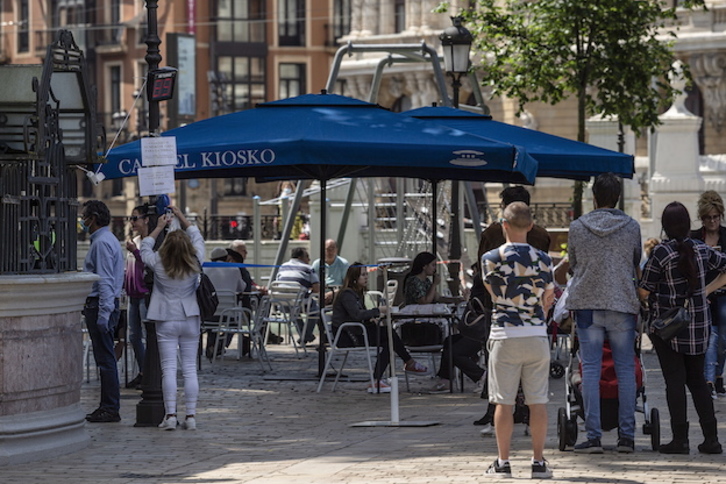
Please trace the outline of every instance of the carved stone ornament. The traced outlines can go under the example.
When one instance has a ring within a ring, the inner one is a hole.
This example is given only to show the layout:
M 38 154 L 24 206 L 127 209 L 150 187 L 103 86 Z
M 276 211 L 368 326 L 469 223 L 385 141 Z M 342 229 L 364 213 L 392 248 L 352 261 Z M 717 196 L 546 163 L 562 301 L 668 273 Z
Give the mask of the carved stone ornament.
M 691 55 L 689 63 L 694 80 L 703 94 L 705 113 L 706 120 L 714 126 L 719 133 L 726 119 L 726 53 L 703 53 Z

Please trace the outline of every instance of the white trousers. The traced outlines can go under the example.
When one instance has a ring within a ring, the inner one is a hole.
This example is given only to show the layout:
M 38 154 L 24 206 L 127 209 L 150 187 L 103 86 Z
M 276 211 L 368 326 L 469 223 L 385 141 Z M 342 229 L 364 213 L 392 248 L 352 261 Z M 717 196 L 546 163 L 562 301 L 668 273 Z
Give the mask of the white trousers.
M 198 316 L 194 316 L 182 321 L 157 321 L 156 329 L 162 375 L 162 389 L 166 414 L 177 414 L 177 349 L 179 349 L 181 362 L 181 367 L 184 380 L 185 410 L 187 415 L 195 415 L 199 389 L 197 374 L 196 361 L 200 331 L 200 321 Z

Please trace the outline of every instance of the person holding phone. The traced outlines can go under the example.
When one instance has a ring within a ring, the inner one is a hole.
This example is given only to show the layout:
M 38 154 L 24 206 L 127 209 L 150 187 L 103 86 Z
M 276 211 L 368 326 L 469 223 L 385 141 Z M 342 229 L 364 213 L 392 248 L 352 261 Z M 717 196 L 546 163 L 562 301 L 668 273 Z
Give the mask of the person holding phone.
M 154 285 L 147 313 L 148 319 L 155 320 L 162 377 L 162 388 L 165 411 L 165 416 L 158 428 L 172 431 L 177 428 L 177 364 L 180 360 L 184 383 L 186 419 L 182 422 L 182 429 L 196 430 L 195 418 L 199 389 L 196 362 L 201 320 L 196 291 L 202 262 L 205 253 L 204 240 L 198 228 L 190 223 L 178 207 L 170 207 L 173 213 L 163 215 L 149 235 L 142 240 L 140 250 L 143 263 L 154 273 Z M 168 233 L 158 251 L 153 250 L 157 238 L 175 218 L 182 228 Z
M 382 378 L 390 362 L 390 354 L 388 338 L 385 329 L 378 326 L 376 320 L 388 313 L 389 307 L 384 304 L 372 309 L 365 308 L 364 297 L 368 282 L 368 274 L 366 268 L 359 262 L 354 262 L 347 270 L 341 290 L 334 299 L 332 316 L 331 320 L 334 333 L 337 334 L 341 325 L 346 322 L 362 322 L 365 326 L 368 339 L 370 345 L 376 345 L 380 347 L 374 371 L 374 377 L 377 386 L 369 385 L 367 391 L 371 393 L 390 393 L 391 387 Z M 427 374 L 429 369 L 412 358 L 397 333 L 392 332 L 392 342 L 394 351 L 404 362 L 404 370 L 409 373 L 418 374 Z M 339 338 L 338 347 L 352 347 L 363 346 L 364 342 L 362 331 L 359 335 L 354 328 L 346 328 Z
M 719 395 L 726 396 L 726 388 L 724 388 L 723 374 L 726 361 L 726 290 L 721 289 L 709 295 L 709 305 L 712 318 L 711 330 L 708 347 L 705 358 L 704 374 L 712 398 L 717 399 Z M 698 216 L 702 223 L 701 228 L 690 232 L 690 239 L 700 240 L 714 249 L 721 252 L 726 245 L 726 227 L 721 226 L 724 216 L 724 204 L 720 195 L 712 189 L 702 193 L 698 200 L 697 207 Z M 715 270 L 706 274 L 706 284 L 712 281 L 719 275 Z
M 437 271 L 436 265 L 437 263 L 436 256 L 432 253 L 424 251 L 416 255 L 412 263 L 412 266 L 404 281 L 404 296 L 406 305 L 415 304 L 430 304 L 439 302 L 446 303 L 456 303 L 462 300 L 460 297 L 446 297 L 438 294 L 437 289 L 440 282 L 440 275 Z

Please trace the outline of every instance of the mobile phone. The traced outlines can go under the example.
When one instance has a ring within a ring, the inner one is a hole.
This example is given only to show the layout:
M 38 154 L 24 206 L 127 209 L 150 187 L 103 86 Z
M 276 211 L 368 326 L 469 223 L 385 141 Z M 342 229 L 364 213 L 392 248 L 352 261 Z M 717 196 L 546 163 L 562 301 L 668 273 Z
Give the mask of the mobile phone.
M 165 211 L 165 215 L 173 215 L 173 211 L 169 208 L 166 208 Z

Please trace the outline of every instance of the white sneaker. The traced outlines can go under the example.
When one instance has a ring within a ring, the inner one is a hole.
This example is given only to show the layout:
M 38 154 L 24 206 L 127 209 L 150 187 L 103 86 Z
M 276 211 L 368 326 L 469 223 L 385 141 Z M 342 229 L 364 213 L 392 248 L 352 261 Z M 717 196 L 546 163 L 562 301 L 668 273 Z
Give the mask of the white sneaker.
M 187 417 L 184 422 L 183 421 L 181 425 L 182 429 L 189 430 L 196 430 L 196 422 L 194 417 Z
M 176 430 L 177 424 L 177 419 L 174 415 L 170 417 L 166 417 L 158 426 L 158 428 L 165 430 L 172 431 Z
M 493 426 L 490 424 L 485 424 L 487 425 L 483 426 L 479 433 L 483 436 L 492 434 L 493 430 Z
M 382 380 L 376 383 L 378 383 L 378 388 L 375 387 L 374 384 L 369 384 L 367 388 L 367 392 L 370 393 L 378 393 L 380 390 L 380 393 L 391 393 L 391 386 L 387 383 Z

